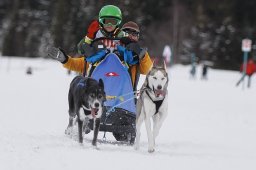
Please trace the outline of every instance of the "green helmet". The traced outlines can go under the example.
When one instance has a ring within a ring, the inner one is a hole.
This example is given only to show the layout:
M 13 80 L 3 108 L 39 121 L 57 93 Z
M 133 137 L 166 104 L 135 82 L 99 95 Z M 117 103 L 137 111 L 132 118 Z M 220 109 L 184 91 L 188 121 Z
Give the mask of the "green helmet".
M 107 5 L 103 7 L 102 7 L 99 13 L 99 20 L 100 24 L 104 24 L 104 19 L 109 18 L 113 18 L 117 20 L 117 24 L 116 24 L 117 26 L 121 24 L 122 19 L 122 15 L 121 11 L 117 6 L 111 5 Z

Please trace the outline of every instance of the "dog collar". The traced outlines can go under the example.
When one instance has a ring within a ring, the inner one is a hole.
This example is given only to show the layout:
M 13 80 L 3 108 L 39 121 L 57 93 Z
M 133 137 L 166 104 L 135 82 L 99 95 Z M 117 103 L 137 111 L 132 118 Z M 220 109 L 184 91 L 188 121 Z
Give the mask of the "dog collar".
M 91 111 L 91 109 L 86 107 L 87 106 L 82 105 L 83 109 L 86 110 Z

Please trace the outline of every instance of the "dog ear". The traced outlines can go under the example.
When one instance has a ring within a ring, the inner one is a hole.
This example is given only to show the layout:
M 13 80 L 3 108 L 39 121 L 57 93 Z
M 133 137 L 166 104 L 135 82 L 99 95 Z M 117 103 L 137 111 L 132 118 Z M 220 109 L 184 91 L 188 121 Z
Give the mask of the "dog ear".
M 146 87 L 148 87 L 149 83 L 148 82 L 149 77 L 152 71 L 153 67 L 152 67 L 146 76 L 145 80 L 141 88 L 142 89 Z
M 169 81 L 168 72 L 167 75 L 167 81 L 164 87 L 165 90 L 167 90 Z
M 163 68 L 164 66 L 165 71 L 167 71 L 167 68 L 165 60 L 163 63 Z
M 103 88 L 104 90 L 104 83 L 102 79 L 99 79 L 99 86 Z
M 154 62 L 153 65 L 154 68 L 162 69 L 166 69 L 166 65 L 164 59 L 160 58 L 156 61 L 158 62 Z

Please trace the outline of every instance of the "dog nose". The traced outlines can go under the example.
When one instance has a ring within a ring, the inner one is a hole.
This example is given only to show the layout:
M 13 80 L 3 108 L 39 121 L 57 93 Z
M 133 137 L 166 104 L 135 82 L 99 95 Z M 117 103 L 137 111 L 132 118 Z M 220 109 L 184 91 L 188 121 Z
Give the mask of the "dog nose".
M 161 84 L 160 86 L 159 84 L 157 87 L 158 90 L 161 90 L 162 88 Z
M 94 105 L 97 109 L 99 107 L 99 103 L 95 103 Z

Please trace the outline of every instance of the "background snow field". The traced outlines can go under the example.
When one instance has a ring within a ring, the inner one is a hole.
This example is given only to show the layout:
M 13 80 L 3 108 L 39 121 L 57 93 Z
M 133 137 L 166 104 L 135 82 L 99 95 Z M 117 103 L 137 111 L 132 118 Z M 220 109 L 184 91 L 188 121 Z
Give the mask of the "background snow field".
M 169 87 L 169 109 L 168 116 L 164 123 L 156 142 L 156 151 L 152 154 L 147 153 L 147 139 L 144 124 L 142 128 L 141 147 L 137 152 L 133 147 L 121 144 L 115 141 L 111 133 L 107 133 L 107 143 L 102 142 L 103 133 L 99 133 L 99 150 L 93 149 L 91 144 L 92 133 L 85 135 L 84 145 L 80 146 L 76 139 L 65 135 L 64 131 L 68 123 L 68 103 L 67 96 L 69 85 L 75 74 L 67 75 L 67 71 L 57 62 L 41 59 L 25 59 L 0 57 L 0 170 L 7 170 L 68 170 L 72 169 L 77 170 L 93 169 L 98 170 L 108 169 L 117 170 L 137 170 L 141 169 L 152 170 L 158 169 L 165 170 L 256 170 L 256 113 L 255 109 L 256 95 L 256 78 L 252 76 L 252 85 L 251 89 L 234 86 L 241 76 L 239 72 L 215 70 L 209 69 L 208 81 L 200 80 L 201 66 L 197 70 L 197 78 L 193 80 L 189 79 L 189 66 L 177 65 L 169 69 L 170 82 Z M 27 66 L 32 66 L 33 75 L 25 75 Z

